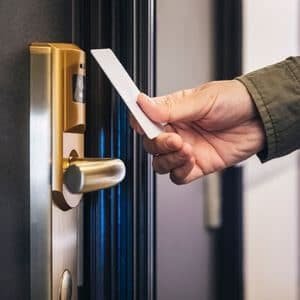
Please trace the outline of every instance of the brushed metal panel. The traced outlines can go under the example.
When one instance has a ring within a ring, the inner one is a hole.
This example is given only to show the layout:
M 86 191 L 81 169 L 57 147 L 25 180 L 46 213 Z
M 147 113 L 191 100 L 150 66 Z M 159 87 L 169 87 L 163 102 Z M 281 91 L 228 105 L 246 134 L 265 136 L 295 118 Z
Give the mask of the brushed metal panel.
M 51 56 L 50 49 L 45 47 L 43 53 L 36 54 L 32 54 L 30 65 L 31 69 L 30 76 L 30 259 L 31 289 L 30 287 L 31 300 L 44 300 L 51 299 L 51 210 L 52 202 L 50 181 L 51 169 L 51 83 Z
M 72 300 L 77 300 L 77 273 L 78 243 L 77 239 L 79 211 L 77 208 L 65 211 L 56 206 L 53 196 L 51 183 L 52 173 L 53 136 L 57 134 L 53 122 L 53 115 L 58 113 L 54 104 L 53 58 L 52 48 L 48 45 L 42 46 L 31 46 L 30 79 L 30 199 L 30 250 L 31 300 L 42 300 L 59 299 L 62 275 L 67 269 L 72 278 Z M 63 133 L 63 147 L 61 155 L 66 158 L 74 148 L 74 142 L 78 143 L 77 151 L 79 155 L 83 157 L 83 140 L 84 136 L 81 134 Z
M 69 271 L 72 277 L 72 300 L 77 300 L 77 218 L 78 214 L 77 212 L 77 208 L 68 211 L 64 211 L 57 207 L 58 206 L 53 205 L 53 223 L 52 227 L 53 233 L 53 257 L 53 274 L 52 272 L 53 288 L 52 287 L 53 294 L 52 299 L 55 300 L 59 299 L 60 288 L 61 282 L 61 277 L 65 270 Z
M 77 279 L 78 263 L 78 228 L 80 223 L 80 206 L 66 211 L 64 211 L 57 207 L 53 201 L 52 208 L 52 248 L 53 270 L 52 274 L 53 288 L 52 287 L 53 293 L 52 299 L 59 299 L 59 294 L 62 274 L 67 269 L 70 273 L 72 277 L 72 300 L 77 300 L 77 287 L 78 283 Z M 74 137 L 81 140 L 85 137 L 80 134 L 64 133 L 64 141 L 63 156 L 67 158 L 69 154 L 73 149 Z M 78 154 L 82 157 L 84 153 L 83 142 L 76 143 L 82 147 L 77 148 Z

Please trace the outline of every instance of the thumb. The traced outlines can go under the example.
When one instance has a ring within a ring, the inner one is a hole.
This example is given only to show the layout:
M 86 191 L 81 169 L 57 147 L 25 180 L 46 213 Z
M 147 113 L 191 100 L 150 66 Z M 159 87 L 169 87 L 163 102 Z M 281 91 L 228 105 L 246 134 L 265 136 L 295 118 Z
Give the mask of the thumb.
M 191 89 L 189 90 L 185 90 L 164 96 L 159 97 L 151 98 L 144 94 L 140 94 L 138 97 L 137 102 L 141 108 L 152 121 L 160 123 L 171 123 L 177 121 L 183 121 L 192 120 L 200 109 L 196 106 L 199 105 L 199 99 L 197 99 L 199 96 L 195 89 Z

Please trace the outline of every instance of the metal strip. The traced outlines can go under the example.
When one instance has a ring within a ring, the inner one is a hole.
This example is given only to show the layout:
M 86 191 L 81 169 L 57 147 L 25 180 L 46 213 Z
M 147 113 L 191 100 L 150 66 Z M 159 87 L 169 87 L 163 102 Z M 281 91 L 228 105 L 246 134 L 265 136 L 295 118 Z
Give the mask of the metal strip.
M 30 64 L 30 250 L 31 300 L 51 300 L 51 206 L 52 204 L 50 180 L 51 174 L 51 54 L 50 49 L 45 47 L 39 52 L 32 50 Z
M 138 181 L 138 170 L 137 172 L 138 165 L 137 163 L 138 159 L 138 155 L 137 151 L 138 145 L 138 138 L 136 132 L 133 132 L 133 178 L 134 178 L 133 183 L 133 286 L 133 300 L 137 300 L 138 296 L 137 289 L 137 280 L 138 266 L 137 259 L 138 261 L 137 248 L 137 228 L 138 224 L 137 220 L 138 216 L 137 212 L 138 194 L 136 184 Z M 137 24 L 137 0 L 133 0 L 133 33 L 134 31 L 133 38 L 133 79 L 136 84 L 138 79 L 137 72 L 138 74 L 137 65 Z
M 234 293 L 236 299 L 243 299 L 243 227 L 243 187 L 242 183 L 243 179 L 243 171 L 241 167 L 233 167 L 226 170 L 222 173 L 222 225 L 217 235 L 216 246 L 216 272 L 217 276 L 216 281 L 216 298 L 221 300 L 226 299 L 230 299 Z M 216 73 L 216 80 L 232 79 L 241 73 L 242 61 L 242 0 L 223 1 L 217 0 L 214 6 L 215 36 L 215 43 L 216 55 L 215 59 Z
M 221 176 L 222 176 L 220 172 L 216 172 L 218 173 L 211 174 L 203 178 L 204 194 L 204 222 L 207 229 L 219 229 L 222 224 L 222 206 L 221 208 L 222 202 L 222 184 L 221 180 L 222 180 Z
M 148 207 L 147 211 L 148 231 L 148 241 L 147 245 L 148 249 L 148 266 L 147 270 L 148 274 L 147 279 L 148 289 L 148 300 L 152 300 L 155 299 L 155 283 L 154 279 L 155 265 L 155 252 L 154 250 L 156 246 L 155 239 L 155 199 L 154 190 L 155 186 L 154 181 L 154 175 L 152 165 L 152 157 L 148 153 L 147 157 L 148 165 L 148 201 L 147 205 Z M 153 97 L 154 94 L 154 84 L 155 76 L 154 72 L 155 58 L 155 16 L 155 9 L 154 0 L 148 0 L 148 39 L 147 48 L 148 56 L 148 83 L 147 81 L 148 89 L 148 94 Z

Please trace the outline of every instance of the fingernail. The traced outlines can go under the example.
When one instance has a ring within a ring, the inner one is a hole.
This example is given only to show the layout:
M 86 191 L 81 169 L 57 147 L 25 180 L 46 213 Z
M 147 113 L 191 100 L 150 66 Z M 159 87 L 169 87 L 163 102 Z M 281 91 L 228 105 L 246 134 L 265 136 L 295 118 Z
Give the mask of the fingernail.
M 137 102 L 140 102 L 142 99 L 146 97 L 147 96 L 143 93 L 141 93 L 138 95 Z
M 153 103 L 152 98 L 147 95 L 143 93 L 142 93 L 140 94 L 139 95 L 137 101 L 139 103 L 142 101 L 148 101 L 152 103 Z

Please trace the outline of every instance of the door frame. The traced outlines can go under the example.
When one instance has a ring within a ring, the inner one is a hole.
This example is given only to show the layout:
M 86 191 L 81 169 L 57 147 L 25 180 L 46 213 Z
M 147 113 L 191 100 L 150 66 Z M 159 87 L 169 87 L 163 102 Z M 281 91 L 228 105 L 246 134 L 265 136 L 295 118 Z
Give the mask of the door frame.
M 222 225 L 218 231 L 216 237 L 216 299 L 221 300 L 233 299 L 242 300 L 244 297 L 243 268 L 243 168 L 240 166 L 235 166 L 222 171 Z M 230 80 L 241 74 L 242 70 L 242 0 L 230 0 L 225 2 L 221 0 L 215 0 L 214 5 L 215 15 L 214 13 L 216 34 L 215 35 L 216 62 L 215 67 L 215 75 L 217 80 Z
M 92 48 L 112 48 L 141 90 L 152 96 L 155 91 L 155 0 L 146 1 L 130 0 L 121 1 L 113 0 L 90 1 L 74 0 L 73 9 L 74 41 L 87 52 L 87 124 L 86 147 L 88 156 L 115 156 L 124 160 L 127 168 L 127 177 L 124 183 L 115 189 L 88 194 L 84 203 L 84 281 L 79 289 L 82 299 L 140 299 L 151 300 L 156 298 L 155 283 L 155 250 L 156 246 L 155 237 L 155 180 L 150 156 L 143 151 L 142 139 L 130 129 L 126 108 L 107 80 L 92 60 L 88 50 Z M 99 109 L 104 103 L 106 108 L 105 113 Z

